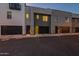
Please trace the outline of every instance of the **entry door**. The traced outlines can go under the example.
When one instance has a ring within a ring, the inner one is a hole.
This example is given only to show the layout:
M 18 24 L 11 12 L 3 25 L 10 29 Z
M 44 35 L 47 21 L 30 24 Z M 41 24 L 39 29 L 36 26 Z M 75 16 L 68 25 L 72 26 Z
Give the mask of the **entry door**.
M 59 27 L 55 26 L 55 33 L 58 33 L 58 28 Z
M 36 25 L 34 30 L 35 34 L 38 34 L 39 32 L 39 26 Z
M 26 26 L 26 34 L 30 34 L 30 26 L 28 26 L 30 25 Z

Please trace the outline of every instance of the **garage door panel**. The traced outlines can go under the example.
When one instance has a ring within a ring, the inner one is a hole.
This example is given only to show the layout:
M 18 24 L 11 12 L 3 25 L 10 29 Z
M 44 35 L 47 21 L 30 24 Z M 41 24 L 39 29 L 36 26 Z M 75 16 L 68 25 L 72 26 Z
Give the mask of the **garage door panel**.
M 18 34 L 22 34 L 22 26 L 1 26 L 1 35 L 9 35 Z
M 39 26 L 39 34 L 49 34 L 49 27 L 47 26 Z

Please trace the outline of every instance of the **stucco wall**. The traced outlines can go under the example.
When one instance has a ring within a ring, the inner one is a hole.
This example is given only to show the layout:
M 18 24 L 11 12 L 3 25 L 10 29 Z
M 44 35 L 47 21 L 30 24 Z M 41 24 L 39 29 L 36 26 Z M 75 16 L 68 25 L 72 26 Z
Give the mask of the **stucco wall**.
M 0 26 L 3 25 L 16 26 L 23 26 L 22 29 L 23 29 L 23 33 L 25 33 L 25 26 L 24 28 L 25 24 L 25 14 L 24 16 L 25 12 L 25 7 L 23 3 L 21 3 L 21 10 L 17 11 L 19 10 L 10 10 L 9 8 L 9 4 L 7 3 L 0 3 Z M 7 11 L 11 11 L 12 13 L 12 19 L 7 19 Z
M 65 12 L 64 11 L 52 10 L 52 14 L 51 25 L 51 33 L 55 33 L 55 26 L 69 26 L 70 27 L 72 25 L 71 20 L 71 13 Z M 66 16 L 69 20 L 68 22 L 66 18 Z
M 20 11 L 16 10 L 10 10 L 9 8 L 9 4 L 7 3 L 1 3 L 0 6 L 0 22 L 1 20 L 0 25 L 23 25 L 24 21 L 24 15 L 25 9 L 24 11 L 25 7 L 24 9 L 24 4 L 21 4 L 21 10 Z M 11 11 L 12 13 L 12 19 L 7 19 L 7 11 Z

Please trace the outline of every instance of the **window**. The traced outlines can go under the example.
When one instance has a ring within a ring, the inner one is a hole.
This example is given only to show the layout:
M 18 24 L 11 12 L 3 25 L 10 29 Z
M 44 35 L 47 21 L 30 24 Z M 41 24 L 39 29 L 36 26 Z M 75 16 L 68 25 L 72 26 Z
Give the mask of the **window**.
M 9 8 L 13 10 L 21 10 L 21 5 L 18 3 L 9 3 Z
M 29 17 L 29 13 L 26 13 L 25 16 L 27 20 Z
M 43 21 L 46 22 L 48 21 L 48 16 L 43 16 Z
M 12 13 L 13 12 L 9 11 L 7 13 L 7 19 L 11 19 L 12 17 Z
M 39 19 L 39 15 L 36 15 L 36 19 Z

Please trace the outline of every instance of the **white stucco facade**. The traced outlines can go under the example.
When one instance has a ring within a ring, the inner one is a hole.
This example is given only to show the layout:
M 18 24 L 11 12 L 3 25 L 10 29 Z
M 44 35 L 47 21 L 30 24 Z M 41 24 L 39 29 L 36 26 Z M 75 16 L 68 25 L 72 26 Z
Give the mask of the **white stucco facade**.
M 0 3 L 0 27 L 4 25 L 4 26 L 8 25 L 9 26 L 22 26 L 23 31 L 22 32 L 24 35 L 25 33 L 25 20 L 24 22 L 25 18 L 25 7 L 23 3 L 21 3 L 21 10 L 11 10 L 9 7 L 9 3 Z M 12 18 L 11 19 L 7 19 L 7 13 L 8 11 L 12 12 Z M 1 34 L 1 29 L 0 32 Z
M 28 30 L 27 27 L 28 26 L 30 26 L 29 30 L 30 32 L 30 34 L 35 34 L 35 27 L 37 22 L 40 28 L 41 27 L 48 27 L 49 28 L 48 31 L 49 29 L 49 34 L 55 34 L 56 32 L 56 26 L 57 28 L 57 33 L 60 33 L 64 31 L 65 30 L 66 31 L 64 28 L 64 27 L 69 29 L 67 29 L 68 31 L 68 33 L 76 32 L 77 31 L 78 32 L 79 25 L 78 27 L 79 23 L 78 24 L 79 14 L 75 14 L 70 12 L 63 11 L 51 9 L 39 8 L 39 7 L 25 6 L 25 4 L 24 3 L 20 3 L 21 7 L 21 10 L 13 10 L 9 8 L 9 3 L 3 3 L 1 4 L 0 5 L 0 36 L 1 34 L 1 26 L 21 26 L 22 28 L 22 34 L 26 34 L 27 30 Z M 42 16 L 46 16 L 50 17 L 48 18 L 48 22 L 43 22 L 42 20 Z M 12 18 L 10 19 L 7 18 L 7 13 L 9 10 L 12 14 Z M 36 20 L 36 14 L 40 15 L 40 19 L 38 20 Z M 28 13 L 28 18 L 27 20 L 26 15 Z M 73 20 L 74 18 L 75 22 Z

